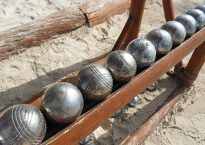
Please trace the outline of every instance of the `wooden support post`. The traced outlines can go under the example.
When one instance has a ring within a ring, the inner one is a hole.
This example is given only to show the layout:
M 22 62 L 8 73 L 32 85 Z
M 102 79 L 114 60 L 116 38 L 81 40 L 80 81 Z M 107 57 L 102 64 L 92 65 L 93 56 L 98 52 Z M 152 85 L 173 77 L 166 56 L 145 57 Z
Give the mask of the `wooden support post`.
M 130 41 L 138 37 L 139 32 L 141 24 L 142 18 L 144 11 L 145 4 L 146 0 L 132 0 L 131 3 L 130 12 L 128 20 L 125 25 L 125 26 L 113 48 L 113 52 L 115 50 L 121 49 L 119 50 L 125 49 L 125 48 Z
M 166 21 L 170 21 L 174 19 L 175 18 L 174 15 L 173 5 L 172 0 L 162 0 L 163 4 L 164 13 Z
M 199 46 L 194 52 L 190 60 L 189 61 L 189 62 L 183 73 L 185 82 L 189 85 L 192 85 L 193 83 L 196 79 L 205 61 L 205 42 Z
M 174 12 L 172 0 L 162 0 L 163 4 L 163 7 L 166 21 L 169 21 L 174 20 L 175 16 L 174 17 Z M 183 62 L 181 60 L 175 67 L 175 69 L 174 69 L 176 72 L 180 71 L 183 66 Z

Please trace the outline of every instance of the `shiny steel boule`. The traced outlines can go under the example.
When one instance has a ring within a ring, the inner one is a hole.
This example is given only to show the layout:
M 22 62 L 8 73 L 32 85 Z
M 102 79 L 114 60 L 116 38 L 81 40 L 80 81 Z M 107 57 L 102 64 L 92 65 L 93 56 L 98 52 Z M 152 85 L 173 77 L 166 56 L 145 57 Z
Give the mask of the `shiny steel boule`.
M 0 115 L 0 144 L 3 145 L 37 145 L 41 143 L 44 138 L 46 131 L 46 123 L 42 113 L 41 114 L 40 110 L 30 105 L 22 104 L 20 105 L 15 105 L 8 108 Z
M 168 22 L 162 26 L 162 30 L 163 29 L 169 32 L 169 33 L 172 37 L 173 43 L 175 45 L 177 45 L 184 41 L 184 40 L 186 36 L 186 31 L 183 25 L 180 23 L 176 21 L 170 21 Z
M 128 105 L 132 107 L 135 107 L 141 103 L 142 103 L 142 101 L 140 97 L 139 96 L 135 96 L 131 101 L 131 103 L 130 101 Z
M 113 85 L 113 80 L 111 75 L 109 71 L 104 67 L 100 65 L 94 64 L 92 64 L 81 69 L 77 77 L 77 85 L 79 89 L 80 89 L 82 93 L 87 99 L 95 101 L 99 101 L 103 100 L 111 93 Z
M 156 57 L 156 51 L 154 46 L 149 40 L 143 39 L 135 39 L 133 40 L 128 44 L 127 49 L 133 56 L 134 57 L 138 67 L 145 67 L 149 66 L 155 61 Z
M 186 31 L 186 36 L 189 37 L 195 33 L 197 28 L 197 23 L 195 19 L 190 15 L 185 14 L 183 15 L 177 16 L 175 20 L 181 23 L 184 27 Z
M 70 123 L 74 121 L 81 113 L 84 105 L 83 97 L 81 93 L 78 89 L 78 88 L 71 84 L 66 82 L 59 82 L 48 88 L 48 89 L 44 95 L 43 97 L 42 104 L 42 109 L 45 113 L 48 118 L 55 122 L 60 123 Z
M 156 29 L 154 30 L 153 30 L 147 34 L 145 38 L 150 41 L 151 41 L 153 45 L 154 45 L 157 52 L 157 54 L 164 55 L 168 53 L 171 49 L 172 47 L 172 43 L 173 43 L 171 35 L 166 31 L 162 29 Z
M 118 50 L 109 54 L 107 58 L 107 64 L 106 64 L 108 69 L 111 73 L 112 76 L 115 81 L 120 82 L 125 82 L 129 81 L 134 77 L 136 73 L 137 65 L 133 56 L 129 53 L 125 51 Z
M 193 9 L 189 11 L 188 10 L 187 14 L 192 16 L 192 18 L 193 16 L 196 21 L 197 23 L 197 29 L 201 29 L 205 24 L 205 16 L 204 12 L 198 9 Z
M 202 5 L 197 7 L 194 9 L 198 9 L 204 12 L 205 14 L 205 5 Z

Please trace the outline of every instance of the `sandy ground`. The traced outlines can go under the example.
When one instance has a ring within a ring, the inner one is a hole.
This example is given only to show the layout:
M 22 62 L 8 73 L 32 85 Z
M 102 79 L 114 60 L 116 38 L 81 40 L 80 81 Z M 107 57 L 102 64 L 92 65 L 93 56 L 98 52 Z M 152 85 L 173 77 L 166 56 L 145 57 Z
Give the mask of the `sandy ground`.
M 69 72 L 86 63 L 86 59 L 92 58 L 110 51 L 121 31 L 127 19 L 128 12 L 111 18 L 107 22 L 91 28 L 84 26 L 70 33 L 67 33 L 60 36 L 56 36 L 43 43 L 39 46 L 29 48 L 23 53 L 13 56 L 6 60 L 0 61 L 0 108 L 12 103 L 24 100 L 31 97 L 43 87 L 57 80 Z M 205 97 L 205 66 L 193 87 L 187 93 L 184 97 L 145 142 L 144 145 L 205 145 Z M 154 92 L 145 92 L 139 95 L 142 100 L 142 104 L 134 108 L 126 106 L 123 110 L 123 114 L 119 117 L 110 119 L 93 133 L 97 139 L 97 144 L 106 144 L 104 145 L 118 144 L 131 132 L 142 123 L 142 120 L 155 111 L 157 107 L 165 100 L 167 95 L 172 91 L 175 86 L 175 80 L 164 75 L 159 81 L 158 89 Z M 80 4 L 90 0 L 62 0 L 58 1 L 50 0 L 38 0 L 34 1 L 30 0 L 0 0 L 0 31 L 4 31 L 15 26 L 21 25 L 44 16 L 68 6 Z M 163 16 L 162 5 L 160 0 L 148 0 L 146 6 L 145 13 L 140 33 L 141 38 L 148 32 L 153 29 L 158 28 L 165 22 Z M 174 0 L 174 6 L 176 10 L 176 15 L 184 13 L 189 9 L 205 2 L 204 0 Z M 149 102 L 154 99 L 154 103 Z

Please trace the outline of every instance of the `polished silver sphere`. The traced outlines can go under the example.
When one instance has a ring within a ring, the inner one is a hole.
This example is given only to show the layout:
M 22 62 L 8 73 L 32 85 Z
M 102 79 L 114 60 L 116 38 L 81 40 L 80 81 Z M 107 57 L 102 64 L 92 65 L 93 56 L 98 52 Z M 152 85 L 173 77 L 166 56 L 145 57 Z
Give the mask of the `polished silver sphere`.
M 77 85 L 78 87 L 81 91 L 84 96 L 89 99 L 95 101 L 99 101 L 103 100 L 111 93 L 113 85 L 113 80 L 111 75 L 109 71 L 104 67 L 100 65 L 95 64 L 91 64 L 81 69 L 77 77 Z
M 197 29 L 201 29 L 205 24 L 205 16 L 204 12 L 198 9 L 193 9 L 189 11 L 188 10 L 187 14 L 192 16 L 192 18 L 193 16 L 196 21 L 197 23 Z
M 186 31 L 183 25 L 180 23 L 176 21 L 170 21 L 168 22 L 162 26 L 162 30 L 163 29 L 169 32 L 169 33 L 172 37 L 173 43 L 175 45 L 177 45 L 184 41 L 184 40 L 186 36 Z
M 131 103 L 130 101 L 128 105 L 132 107 L 136 107 L 138 105 L 142 103 L 142 101 L 140 97 L 139 96 L 135 96 L 131 101 Z
M 172 43 L 173 43 L 171 35 L 166 31 L 162 29 L 156 29 L 154 30 L 153 30 L 147 34 L 145 38 L 150 41 L 151 41 L 153 45 L 154 45 L 157 52 L 157 54 L 164 55 L 168 53 L 171 49 L 172 47 Z
M 140 67 L 145 67 L 149 66 L 155 61 L 156 57 L 156 50 L 154 46 L 149 40 L 143 39 L 135 39 L 133 40 L 128 44 L 127 49 L 133 56 L 134 57 L 136 62 L 139 68 Z
M 205 14 L 205 5 L 202 5 L 197 7 L 194 9 L 198 9 L 204 12 Z
M 78 88 L 71 84 L 66 82 L 59 82 L 48 88 L 48 89 L 45 93 L 42 100 L 42 109 L 45 113 L 48 118 L 55 122 L 60 123 L 70 123 L 74 121 L 81 113 L 84 105 L 83 97 L 81 93 L 78 89 Z
M 113 78 L 116 82 L 125 82 L 129 81 L 134 77 L 136 73 L 137 65 L 135 60 L 133 56 L 129 53 L 125 51 L 119 50 L 112 52 L 108 55 L 107 60 L 107 64 L 106 62 L 107 67 L 111 74 Z
M 177 16 L 175 20 L 176 21 L 177 21 L 183 25 L 186 31 L 186 36 L 190 37 L 192 35 L 196 32 L 197 27 L 197 23 L 196 21 L 191 15 L 183 14 L 184 15 Z
M 46 123 L 42 113 L 41 114 L 40 110 L 30 105 L 22 104 L 20 105 L 15 105 L 8 108 L 0 115 L 0 144 L 3 145 L 37 145 L 41 143 L 44 138 L 46 131 Z

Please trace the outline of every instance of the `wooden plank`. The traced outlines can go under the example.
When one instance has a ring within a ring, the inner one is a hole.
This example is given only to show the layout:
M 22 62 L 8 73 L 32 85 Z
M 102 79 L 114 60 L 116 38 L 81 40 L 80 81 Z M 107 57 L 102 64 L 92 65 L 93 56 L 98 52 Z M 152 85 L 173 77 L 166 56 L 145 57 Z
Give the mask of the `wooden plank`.
M 114 15 L 119 14 L 129 9 L 131 0 L 112 0 L 114 1 L 108 0 L 97 0 L 90 3 L 82 4 L 81 6 L 73 7 L 69 7 L 52 14 L 46 17 L 26 24 L 21 26 L 15 27 L 6 31 L 0 33 L 0 60 L 7 58 L 11 55 L 18 53 L 27 49 L 27 47 L 38 45 L 49 38 L 55 35 L 74 30 L 87 23 L 92 26 L 105 22 L 110 17 Z
M 87 23 L 84 15 L 81 10 L 77 7 L 69 7 L 67 8 L 52 14 L 44 18 L 34 21 L 31 22 L 21 26 L 16 27 L 0 33 L 0 60 L 6 58 L 10 55 L 26 49 L 25 47 L 37 45 L 49 38 L 55 35 L 63 32 L 67 32 L 75 29 Z
M 66 143 L 73 145 L 77 144 L 84 138 L 98 127 L 101 123 L 107 119 L 115 112 L 126 105 L 132 98 L 141 92 L 146 88 L 153 82 L 155 81 L 162 75 L 179 62 L 179 61 L 204 42 L 205 28 L 198 32 L 185 42 L 178 47 L 173 50 L 168 54 L 156 62 L 149 68 L 139 74 L 127 84 L 115 92 L 108 96 L 108 98 L 78 118 L 75 122 L 68 126 L 41 144 L 45 145 L 47 144 L 52 145 L 63 145 Z
M 80 7 L 80 8 L 83 12 L 86 15 L 89 26 L 93 26 L 97 24 L 99 24 L 103 22 L 107 21 L 108 18 L 117 14 L 119 14 L 129 9 L 131 1 L 132 0 L 98 0 L 83 4 Z
M 188 89 L 185 87 L 178 87 L 170 94 L 168 98 L 162 106 L 144 123 L 131 135 L 130 135 L 120 144 L 123 145 L 141 145 L 145 140 L 154 130 L 161 121 L 166 115 L 172 109 L 179 99 L 183 97 L 183 93 Z

